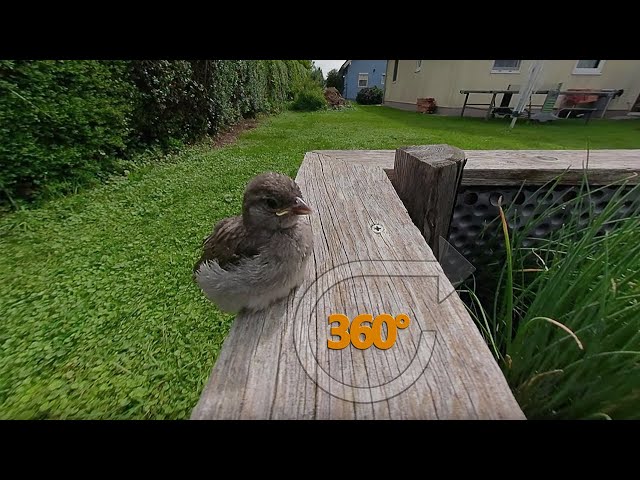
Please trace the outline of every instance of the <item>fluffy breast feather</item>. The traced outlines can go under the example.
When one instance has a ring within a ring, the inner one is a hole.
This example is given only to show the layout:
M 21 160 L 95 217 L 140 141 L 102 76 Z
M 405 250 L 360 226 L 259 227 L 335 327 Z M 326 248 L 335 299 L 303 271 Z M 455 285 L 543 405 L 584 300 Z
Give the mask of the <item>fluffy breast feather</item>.
M 252 310 L 260 310 L 285 297 L 303 282 L 307 264 L 313 248 L 311 226 L 305 221 L 301 221 L 297 226 L 284 232 L 273 234 L 266 244 L 256 250 L 254 255 L 237 257 L 233 262 L 225 262 L 223 267 L 216 255 L 204 255 L 196 267 L 194 278 L 207 297 L 224 311 L 237 312 L 243 309 Z

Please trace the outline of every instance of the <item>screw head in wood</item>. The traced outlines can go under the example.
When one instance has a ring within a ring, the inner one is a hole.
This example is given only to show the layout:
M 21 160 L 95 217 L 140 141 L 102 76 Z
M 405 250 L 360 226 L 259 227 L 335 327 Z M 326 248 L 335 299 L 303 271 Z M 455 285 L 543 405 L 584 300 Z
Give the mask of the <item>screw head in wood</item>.
M 371 227 L 374 233 L 381 234 L 384 230 L 384 226 L 380 224 L 373 224 Z

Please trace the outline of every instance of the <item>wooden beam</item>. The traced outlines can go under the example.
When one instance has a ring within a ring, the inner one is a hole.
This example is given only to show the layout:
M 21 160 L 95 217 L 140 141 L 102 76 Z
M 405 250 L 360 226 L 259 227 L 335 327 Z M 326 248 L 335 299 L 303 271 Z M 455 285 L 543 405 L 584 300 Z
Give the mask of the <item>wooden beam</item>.
M 419 231 L 413 224 L 387 176 L 381 168 L 346 162 L 327 155 L 308 152 L 297 175 L 297 180 L 306 199 L 315 212 L 304 221 L 310 221 L 314 235 L 314 256 L 308 267 L 304 284 L 286 300 L 261 313 L 237 317 L 225 341 L 209 380 L 192 415 L 192 419 L 525 419 L 503 375 L 469 314 Z M 389 349 L 347 347 L 335 350 L 328 348 L 327 340 L 337 338 L 330 335 L 329 314 L 342 313 L 352 320 L 361 313 L 398 315 L 405 312 L 411 320 L 408 328 L 398 331 L 396 343 Z
M 400 148 L 396 151 L 394 167 L 393 185 L 406 208 L 413 222 L 421 232 L 436 257 L 439 258 L 439 248 L 440 238 L 448 239 L 449 226 L 455 204 L 457 191 L 463 171 L 465 160 L 465 153 L 458 148 L 447 145 L 431 145 Z
M 528 185 L 542 185 L 562 175 L 560 184 L 571 185 L 579 184 L 582 180 L 587 157 L 587 150 L 465 150 L 467 161 L 464 169 L 462 185 L 487 186 L 497 186 L 520 185 L 524 182 Z M 589 151 L 588 176 L 591 185 L 607 185 L 613 183 L 626 181 L 630 184 L 640 184 L 640 149 L 615 149 L 613 150 L 593 150 Z M 318 151 L 346 161 L 388 169 L 394 169 L 395 150 L 373 150 L 371 151 Z

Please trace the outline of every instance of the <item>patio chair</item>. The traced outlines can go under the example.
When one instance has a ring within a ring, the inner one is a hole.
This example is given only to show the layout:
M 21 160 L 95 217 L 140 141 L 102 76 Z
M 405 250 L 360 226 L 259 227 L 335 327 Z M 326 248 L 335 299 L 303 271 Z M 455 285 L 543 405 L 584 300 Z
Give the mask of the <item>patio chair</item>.
M 515 85 L 509 84 L 506 90 L 512 90 L 514 93 L 504 93 L 500 104 L 498 107 L 494 107 L 491 113 L 491 117 L 495 118 L 496 115 L 501 116 L 511 116 L 513 113 L 513 108 L 509 106 L 512 98 L 514 94 L 517 93 L 520 88 L 520 85 Z
M 535 113 L 530 116 L 530 120 L 544 123 L 548 121 L 558 120 L 560 118 L 553 113 L 556 102 L 559 96 L 562 84 L 560 82 L 555 89 L 549 89 L 548 93 L 542 106 L 540 112 Z

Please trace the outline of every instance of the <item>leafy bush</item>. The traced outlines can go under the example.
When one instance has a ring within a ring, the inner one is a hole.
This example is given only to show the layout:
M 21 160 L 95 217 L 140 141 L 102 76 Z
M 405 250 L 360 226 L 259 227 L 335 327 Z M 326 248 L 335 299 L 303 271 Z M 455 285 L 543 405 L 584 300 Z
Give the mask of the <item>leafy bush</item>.
M 292 109 L 298 111 L 315 111 L 320 110 L 326 107 L 326 101 L 321 90 L 306 90 L 299 93 L 296 97 L 292 104 Z
M 165 145 L 174 139 L 189 140 L 198 136 L 202 131 L 203 120 L 199 112 L 199 89 L 193 78 L 193 70 L 190 62 L 184 61 L 142 60 L 144 61 L 131 61 L 128 66 L 130 78 L 136 88 L 137 94 L 133 119 L 133 131 L 132 140 L 137 147 L 157 143 Z
M 103 170 L 107 170 L 116 156 L 121 155 L 126 146 L 130 122 L 131 102 L 134 91 L 126 79 L 124 62 L 47 60 L 43 61 L 0 61 L 0 189 L 8 200 L 14 196 L 32 198 L 45 184 L 65 184 L 63 191 L 71 188 L 76 181 L 85 182 Z
M 0 204 L 9 201 L 15 205 L 15 198 L 34 199 L 48 192 L 65 193 L 82 184 L 94 182 L 105 172 L 117 171 L 121 158 L 130 161 L 150 146 L 166 150 L 184 142 L 192 142 L 208 134 L 213 135 L 244 118 L 255 117 L 259 112 L 276 112 L 311 83 L 312 62 L 307 60 L 208 60 L 186 61 L 150 60 L 132 61 L 6 61 L 0 61 Z M 318 103 L 315 90 L 298 97 L 298 105 L 307 109 Z
M 131 77 L 140 93 L 135 114 L 135 130 L 141 143 L 167 142 L 171 139 L 191 141 L 207 134 L 215 134 L 243 118 L 254 117 L 260 112 L 270 112 L 278 110 L 285 101 L 290 98 L 294 83 L 305 73 L 297 61 L 198 60 L 194 61 L 131 61 Z
M 370 87 L 362 88 L 358 93 L 356 97 L 357 103 L 364 105 L 376 105 L 382 103 L 384 94 L 383 90 L 376 86 Z
M 308 78 L 303 78 L 294 86 L 294 100 L 291 105 L 291 109 L 298 111 L 316 111 L 327 107 L 327 103 L 322 89 L 314 79 Z

